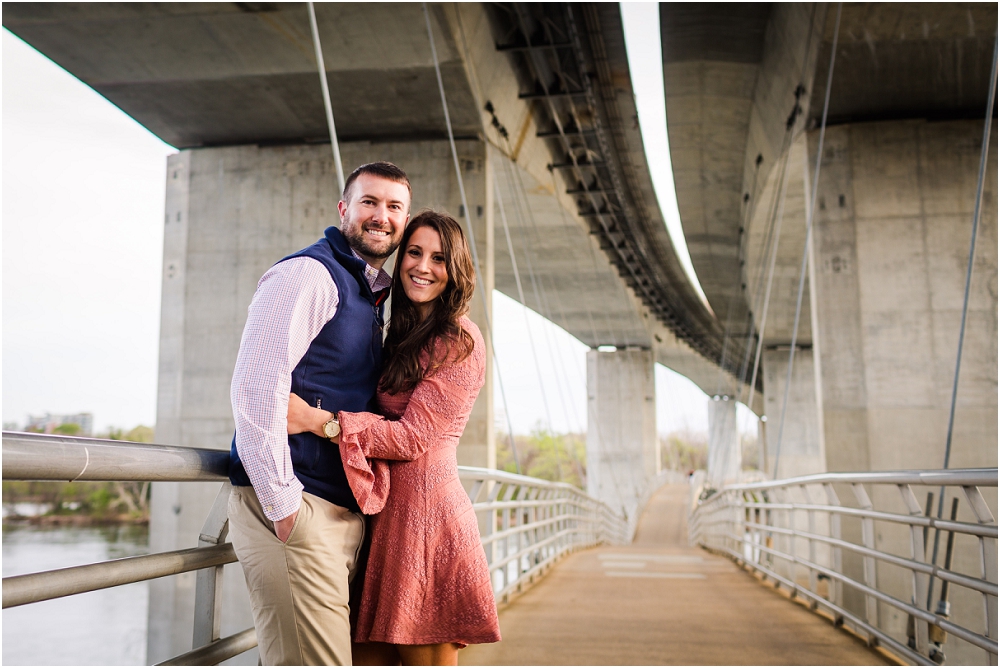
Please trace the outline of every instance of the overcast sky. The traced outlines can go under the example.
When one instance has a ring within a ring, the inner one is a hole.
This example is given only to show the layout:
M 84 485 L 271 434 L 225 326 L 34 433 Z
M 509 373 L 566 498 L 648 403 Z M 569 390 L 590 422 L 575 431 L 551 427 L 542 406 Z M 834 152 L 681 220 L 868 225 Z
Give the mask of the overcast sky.
M 28 414 L 93 412 L 97 430 L 155 423 L 165 158 L 176 152 L 89 88 L 3 29 L 2 239 L 3 269 L 3 421 L 23 425 Z M 515 431 L 524 434 L 535 426 L 551 424 L 556 431 L 583 431 L 586 425 L 585 345 L 530 311 L 529 316 L 541 369 L 523 361 L 532 359 L 521 305 L 497 293 L 494 300 L 497 356 Z M 692 382 L 658 365 L 656 369 L 658 430 L 663 434 L 678 429 L 707 429 L 707 398 Z M 658 67 L 642 68 L 642 75 L 662 83 L 656 5 L 636 3 L 626 10 L 626 30 L 645 29 L 642 60 Z M 659 115 L 663 148 L 666 141 L 662 86 L 636 83 L 643 131 L 657 112 L 644 109 L 646 91 L 658 91 Z M 657 187 L 661 205 L 675 207 L 668 161 L 665 182 L 661 159 Z M 501 394 L 495 391 L 497 416 L 504 414 Z M 741 422 L 751 431 L 749 411 L 741 410 Z M 648 150 L 654 154 L 669 155 L 665 150 Z M 638 11 L 639 21 L 627 20 Z

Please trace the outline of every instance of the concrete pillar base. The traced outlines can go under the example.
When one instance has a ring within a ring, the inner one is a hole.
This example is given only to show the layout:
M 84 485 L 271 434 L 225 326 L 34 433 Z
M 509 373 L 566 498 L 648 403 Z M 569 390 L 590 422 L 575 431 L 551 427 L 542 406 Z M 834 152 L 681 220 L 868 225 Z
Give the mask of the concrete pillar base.
M 587 488 L 589 494 L 605 502 L 615 511 L 631 518 L 649 480 L 660 471 L 660 454 L 656 435 L 654 361 L 651 350 L 627 349 L 613 352 L 590 351 L 587 356 L 588 380 Z
M 796 351 L 783 431 L 781 427 L 781 417 L 788 366 L 788 349 L 764 350 L 762 357 L 762 364 L 764 371 L 765 407 L 768 420 L 766 432 L 767 440 L 766 475 L 774 474 L 776 458 L 778 463 L 776 478 L 786 478 L 826 471 L 826 462 L 820 423 L 820 408 L 817 401 L 816 382 L 812 350 L 806 349 Z M 778 453 L 779 431 L 781 434 L 780 457 Z
M 157 427 L 157 442 L 229 450 L 234 428 L 229 396 L 231 378 L 248 307 L 260 276 L 279 259 L 316 241 L 327 226 L 340 224 L 336 206 L 340 197 L 329 145 L 249 146 L 184 150 L 168 159 Z M 355 142 L 340 145 L 346 170 L 376 160 L 392 161 L 408 172 L 413 189 L 412 214 L 426 207 L 447 211 L 466 227 L 456 175 L 448 141 L 390 143 Z M 151 547 L 157 551 L 194 547 L 219 485 L 153 484 L 150 536 Z M 151 582 L 147 660 L 153 664 L 191 649 L 195 573 Z M 459 159 L 482 270 L 477 288 L 485 293 L 488 310 L 493 286 L 492 181 L 484 143 L 477 141 L 458 142 Z M 492 395 L 492 357 L 483 301 L 477 294 L 470 313 L 487 340 L 487 378 L 459 448 L 459 464 L 495 467 Z M 223 635 L 252 626 L 243 579 L 238 564 L 226 568 Z M 255 650 L 236 660 L 256 664 Z
M 717 489 L 729 483 L 737 482 L 742 468 L 742 457 L 736 421 L 736 401 L 729 397 L 713 397 L 708 400 L 709 431 L 707 481 L 709 485 Z

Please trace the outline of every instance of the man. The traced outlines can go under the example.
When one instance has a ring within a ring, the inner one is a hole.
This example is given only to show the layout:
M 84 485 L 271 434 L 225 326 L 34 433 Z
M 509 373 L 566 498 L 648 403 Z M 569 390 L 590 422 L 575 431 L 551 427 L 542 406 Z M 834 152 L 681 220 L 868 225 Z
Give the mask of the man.
M 341 228 L 328 227 L 322 240 L 278 262 L 261 278 L 250 306 L 230 391 L 236 425 L 229 475 L 234 487 L 229 504 L 230 536 L 248 585 L 262 664 L 267 665 L 350 665 L 349 584 L 354 575 L 364 532 L 364 521 L 347 482 L 337 445 L 309 433 L 287 436 L 287 406 L 290 391 L 316 406 L 338 411 L 370 411 L 381 368 L 382 310 L 391 280 L 381 266 L 398 246 L 409 215 L 411 192 L 406 174 L 392 163 L 380 162 L 360 166 L 349 176 L 339 207 Z M 335 418 L 325 425 L 331 439 L 340 432 Z

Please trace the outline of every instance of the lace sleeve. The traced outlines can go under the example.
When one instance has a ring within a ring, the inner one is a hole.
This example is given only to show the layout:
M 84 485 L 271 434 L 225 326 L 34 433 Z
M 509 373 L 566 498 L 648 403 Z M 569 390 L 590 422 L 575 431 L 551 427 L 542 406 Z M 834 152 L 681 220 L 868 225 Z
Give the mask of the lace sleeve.
M 480 341 L 476 341 L 472 354 L 458 364 L 445 364 L 431 376 L 424 379 L 415 387 L 402 418 L 394 421 L 368 413 L 340 412 L 339 417 L 342 430 L 341 443 L 355 441 L 366 458 L 409 461 L 418 458 L 442 438 L 461 436 L 473 404 L 485 380 L 485 355 Z
M 474 351 L 462 362 L 444 365 L 431 376 L 422 380 L 414 390 L 404 413 L 399 420 L 390 420 L 372 413 L 339 412 L 341 428 L 340 451 L 350 485 L 363 512 L 370 514 L 379 512 L 383 506 L 389 489 L 387 460 L 414 460 L 440 441 L 459 438 L 467 423 L 472 407 L 485 380 L 485 352 L 482 338 L 474 324 L 468 322 L 466 326 L 474 340 Z

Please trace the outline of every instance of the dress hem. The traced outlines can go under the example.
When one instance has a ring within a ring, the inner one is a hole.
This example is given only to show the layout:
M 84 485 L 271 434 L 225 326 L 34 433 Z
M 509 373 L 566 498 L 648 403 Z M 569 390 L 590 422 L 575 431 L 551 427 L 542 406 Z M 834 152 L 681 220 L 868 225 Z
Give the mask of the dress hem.
M 460 640 L 450 639 L 442 639 L 439 637 L 433 637 L 416 639 L 408 638 L 404 640 L 369 636 L 368 640 L 363 641 L 355 640 L 355 642 L 361 644 L 377 642 L 398 645 L 426 645 L 448 643 L 460 644 L 466 646 L 476 644 L 489 644 L 502 641 L 499 636 L 492 636 L 473 639 Z

